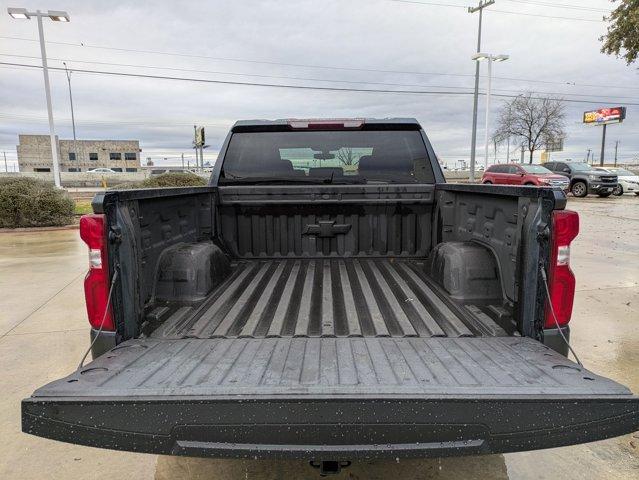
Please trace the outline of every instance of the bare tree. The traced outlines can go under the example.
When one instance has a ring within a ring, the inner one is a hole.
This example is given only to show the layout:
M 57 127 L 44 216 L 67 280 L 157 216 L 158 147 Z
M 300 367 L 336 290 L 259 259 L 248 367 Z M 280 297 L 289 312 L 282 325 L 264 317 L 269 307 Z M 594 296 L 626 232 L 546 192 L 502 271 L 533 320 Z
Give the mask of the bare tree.
M 532 163 L 534 152 L 543 146 L 565 138 L 565 106 L 562 100 L 539 96 L 529 92 L 518 96 L 506 103 L 502 108 L 496 129 L 493 135 L 493 140 L 500 143 L 508 138 L 518 139 L 529 152 L 529 163 Z
M 352 148 L 345 147 L 341 149 L 337 152 L 337 157 L 340 162 L 345 165 L 353 165 L 357 163 L 355 154 L 353 152 Z

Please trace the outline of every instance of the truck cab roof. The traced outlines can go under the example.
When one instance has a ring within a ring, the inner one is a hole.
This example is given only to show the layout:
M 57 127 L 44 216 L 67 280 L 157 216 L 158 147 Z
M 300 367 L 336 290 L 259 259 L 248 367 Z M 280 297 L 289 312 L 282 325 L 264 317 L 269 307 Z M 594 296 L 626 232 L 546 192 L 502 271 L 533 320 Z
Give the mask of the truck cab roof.
M 305 129 L 332 129 L 351 128 L 366 129 L 372 127 L 375 129 L 383 128 L 402 129 L 421 129 L 421 126 L 415 118 L 308 118 L 304 119 L 300 118 L 291 118 L 289 119 L 278 119 L 270 120 L 264 119 L 244 120 L 240 120 L 235 123 L 232 128 L 232 132 L 245 131 L 274 130 Z

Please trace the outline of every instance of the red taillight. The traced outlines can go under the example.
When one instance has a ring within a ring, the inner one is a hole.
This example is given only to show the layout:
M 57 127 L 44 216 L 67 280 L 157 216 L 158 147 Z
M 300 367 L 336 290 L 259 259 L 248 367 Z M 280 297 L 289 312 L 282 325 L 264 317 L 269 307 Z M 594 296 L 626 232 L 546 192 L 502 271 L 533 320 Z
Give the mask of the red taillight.
M 575 291 L 575 277 L 570 268 L 570 244 L 579 233 L 579 217 L 576 212 L 568 210 L 553 211 L 552 224 L 551 258 L 548 273 L 548 284 L 552 305 L 559 325 L 563 327 L 570 321 Z M 546 308 L 545 328 L 556 328 L 556 324 L 551 311 Z
M 109 279 L 105 215 L 101 214 L 90 214 L 80 217 L 80 236 L 89 248 L 89 269 L 84 282 L 85 298 L 89 322 L 94 329 L 101 329 L 111 331 L 115 330 L 111 309 L 104 315 L 107 304 L 109 291 Z

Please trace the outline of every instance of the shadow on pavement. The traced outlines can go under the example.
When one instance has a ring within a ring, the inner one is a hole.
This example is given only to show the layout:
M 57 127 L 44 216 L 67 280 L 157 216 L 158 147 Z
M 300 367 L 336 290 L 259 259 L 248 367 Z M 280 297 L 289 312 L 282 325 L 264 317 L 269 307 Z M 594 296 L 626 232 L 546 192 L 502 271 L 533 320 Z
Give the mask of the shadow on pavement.
M 452 458 L 372 461 L 355 462 L 350 466 L 342 470 L 340 474 L 321 478 L 318 470 L 310 466 L 308 462 L 279 460 L 233 460 L 162 456 L 158 457 L 155 480 L 178 480 L 257 479 L 262 480 L 291 479 L 300 480 L 326 478 L 338 480 L 345 479 L 414 479 L 471 480 L 475 479 L 488 480 L 508 479 L 506 467 L 503 455 L 487 455 Z

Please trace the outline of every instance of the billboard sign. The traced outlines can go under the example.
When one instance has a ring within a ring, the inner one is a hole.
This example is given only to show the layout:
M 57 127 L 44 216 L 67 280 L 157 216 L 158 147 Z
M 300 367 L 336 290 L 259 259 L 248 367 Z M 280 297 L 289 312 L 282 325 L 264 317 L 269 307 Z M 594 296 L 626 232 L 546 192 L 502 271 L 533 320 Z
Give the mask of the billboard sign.
M 613 123 L 621 123 L 625 118 L 627 108 L 619 106 L 620 107 L 609 107 L 591 111 L 584 112 L 583 117 L 583 123 L 586 124 L 599 125 Z
M 203 126 L 201 127 L 196 127 L 195 132 L 195 137 L 194 142 L 196 146 L 203 146 L 205 143 L 205 131 Z
M 546 141 L 545 150 L 549 152 L 552 152 L 563 151 L 564 144 L 564 140 L 563 138 L 559 138 L 559 139 L 548 140 Z

